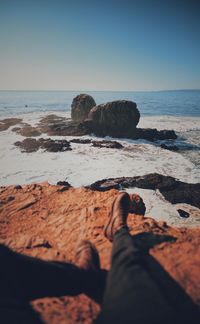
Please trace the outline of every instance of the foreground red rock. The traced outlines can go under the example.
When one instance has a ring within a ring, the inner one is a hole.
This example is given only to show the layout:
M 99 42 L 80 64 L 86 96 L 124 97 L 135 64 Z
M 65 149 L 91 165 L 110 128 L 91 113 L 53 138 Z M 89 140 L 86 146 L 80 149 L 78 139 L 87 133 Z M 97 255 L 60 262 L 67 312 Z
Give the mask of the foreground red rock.
M 112 201 L 118 191 L 113 189 L 104 193 L 82 188 L 77 189 L 60 186 L 55 186 L 44 183 L 36 185 L 1 187 L 0 192 L 0 242 L 5 244 L 14 250 L 22 253 L 47 260 L 52 259 L 73 262 L 77 239 L 89 239 L 94 243 L 100 254 L 102 268 L 109 269 L 110 262 L 111 244 L 103 237 L 103 227 L 110 209 Z M 151 218 L 129 214 L 129 224 L 132 235 L 146 232 L 163 235 L 164 241 L 151 248 L 150 252 L 164 268 L 184 289 L 200 307 L 200 229 L 179 229 L 170 227 L 164 222 L 156 222 Z M 85 296 L 81 295 L 77 297 L 47 298 L 34 301 L 33 306 L 41 315 L 45 323 L 92 323 L 99 311 L 99 306 Z M 153 246 L 155 242 L 147 239 L 140 244 Z M 175 239 L 167 240 L 169 236 Z

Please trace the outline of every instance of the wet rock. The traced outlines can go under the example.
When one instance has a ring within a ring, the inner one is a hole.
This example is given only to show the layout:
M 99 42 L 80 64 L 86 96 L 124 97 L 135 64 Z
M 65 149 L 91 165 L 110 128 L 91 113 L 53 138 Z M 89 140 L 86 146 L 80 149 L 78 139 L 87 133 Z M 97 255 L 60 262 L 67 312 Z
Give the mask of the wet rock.
M 4 131 L 8 129 L 10 127 L 21 123 L 22 121 L 22 119 L 18 118 L 5 118 L 7 119 L 0 120 L 0 131 Z
M 18 141 L 14 143 L 14 145 L 20 148 L 22 152 L 30 153 L 35 152 L 39 149 L 40 145 L 40 143 L 35 139 L 31 138 L 27 138 L 22 141 Z
M 137 128 L 136 131 L 135 135 L 135 139 L 142 139 L 150 141 L 162 140 L 171 139 L 176 139 L 177 137 L 176 133 L 172 130 L 162 130 L 158 131 L 157 129 L 143 128 Z
M 13 132 L 17 132 L 16 133 L 25 137 L 36 137 L 41 135 L 41 133 L 36 127 L 32 127 L 31 125 L 26 124 L 22 127 L 17 127 L 12 129 Z
M 22 188 L 22 186 L 20 185 L 16 185 L 13 187 L 17 190 L 23 189 Z
M 105 148 L 109 148 L 120 149 L 124 147 L 118 142 L 116 141 L 99 141 L 75 139 L 70 141 L 65 140 L 61 140 L 45 139 L 41 138 L 37 140 L 35 139 L 30 138 L 26 138 L 25 140 L 14 143 L 14 145 L 19 147 L 20 148 L 22 152 L 31 153 L 31 152 L 35 152 L 39 149 L 44 149 L 45 151 L 52 152 L 62 152 L 72 150 L 70 143 L 92 144 L 94 147 Z
M 60 140 L 44 139 L 42 138 L 38 140 L 39 144 L 40 144 L 40 148 L 46 150 L 44 151 L 53 152 L 63 152 L 67 151 L 72 150 L 70 144 L 67 140 Z
M 189 216 L 189 213 L 181 209 L 177 209 L 178 213 L 179 213 L 180 217 L 185 218 L 189 218 L 190 214 Z
M 64 181 L 58 181 L 57 184 L 59 186 L 65 186 L 70 187 L 72 186 L 68 183 L 70 182 Z
M 96 104 L 92 96 L 91 96 L 87 94 L 80 94 L 74 98 L 72 102 L 71 109 L 71 117 L 73 121 L 81 122 L 85 120 L 87 118 L 90 111 Z
M 70 119 L 53 115 L 49 115 L 43 118 L 42 118 L 38 124 L 37 128 L 41 133 L 45 133 L 50 136 L 81 136 L 89 134 L 88 129 L 83 123 L 73 121 Z
M 171 145 L 161 144 L 161 148 L 172 151 L 176 151 L 174 152 L 179 151 L 179 148 L 175 145 Z
M 122 149 L 123 147 L 124 146 L 119 143 L 120 142 L 114 141 L 92 141 L 92 144 L 94 147 L 107 148 Z
M 48 115 L 41 119 L 36 127 L 31 130 L 34 132 L 45 133 L 50 136 L 80 136 L 94 134 L 98 136 L 105 136 L 109 135 L 113 137 L 119 137 L 123 138 L 125 137 L 133 139 L 143 139 L 151 141 L 170 139 L 176 139 L 177 137 L 174 131 L 166 130 L 146 129 L 136 128 L 136 125 L 139 120 L 139 113 L 135 103 L 127 101 L 117 101 L 102 105 L 96 106 L 90 111 L 88 119 L 81 122 L 79 121 L 74 121 L 68 118 L 62 117 L 55 115 Z M 90 142 L 85 139 L 80 141 L 85 144 Z M 74 138 L 73 143 L 81 142 Z M 15 131 L 22 132 L 19 128 Z M 25 129 L 27 132 L 32 129 Z
M 88 139 L 73 139 L 69 141 L 72 143 L 83 144 L 91 144 L 92 140 Z
M 119 149 L 123 148 L 123 144 L 122 146 L 119 142 L 115 141 L 108 141 L 104 140 L 100 141 L 96 141 L 88 139 L 73 139 L 69 142 L 73 143 L 84 144 L 92 144 L 92 146 L 102 148 L 112 148 Z
M 54 114 L 49 114 L 51 115 L 48 115 L 44 117 L 41 118 L 39 122 L 39 126 L 41 124 L 47 125 L 45 124 L 49 125 L 47 124 L 52 124 L 60 122 L 64 122 L 70 119 L 68 119 L 68 118 L 60 116 L 58 116 Z
M 41 138 L 37 140 L 35 139 L 30 138 L 26 138 L 25 140 L 14 143 L 14 145 L 19 147 L 20 148 L 22 152 L 30 153 L 35 152 L 40 148 L 46 150 L 44 151 L 53 152 L 63 152 L 67 151 L 72 150 L 68 141 L 64 140 L 59 140 L 45 139 Z
M 96 135 L 105 136 L 107 135 L 115 137 L 131 137 L 131 138 L 135 135 L 136 127 L 140 119 L 140 115 L 139 111 L 135 102 L 124 100 L 119 100 L 117 101 L 109 102 L 105 104 L 98 105 L 92 108 L 89 114 L 88 119 L 92 121 L 93 125 L 93 130 Z
M 21 127 L 14 127 L 13 129 L 12 127 L 12 132 L 16 132 L 16 133 L 21 130 Z
M 198 183 L 192 184 L 194 183 L 188 183 L 182 182 L 172 177 L 168 176 L 164 176 L 160 174 L 155 173 L 149 174 L 143 176 L 131 177 L 114 178 L 101 180 L 94 183 L 88 187 L 94 190 L 104 191 L 112 189 L 127 188 L 136 187 L 146 189 L 159 190 L 167 201 L 171 202 L 172 204 L 183 203 L 189 204 L 198 208 L 200 208 L 200 184 Z

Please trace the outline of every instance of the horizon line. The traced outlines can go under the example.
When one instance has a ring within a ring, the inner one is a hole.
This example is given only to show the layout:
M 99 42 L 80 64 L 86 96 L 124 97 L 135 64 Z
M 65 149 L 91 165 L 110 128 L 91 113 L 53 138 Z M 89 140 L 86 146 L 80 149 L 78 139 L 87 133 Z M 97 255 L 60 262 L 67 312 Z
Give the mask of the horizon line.
M 41 90 L 35 89 L 0 89 L 1 92 L 5 91 L 6 92 L 12 91 L 15 92 L 51 92 L 55 91 L 60 92 L 98 92 L 165 92 L 170 91 L 168 92 L 179 91 L 200 91 L 200 88 L 187 88 L 183 89 L 171 89 L 153 90 L 100 90 L 82 89 L 71 89 L 73 90 L 67 89 L 45 89 L 39 89 Z

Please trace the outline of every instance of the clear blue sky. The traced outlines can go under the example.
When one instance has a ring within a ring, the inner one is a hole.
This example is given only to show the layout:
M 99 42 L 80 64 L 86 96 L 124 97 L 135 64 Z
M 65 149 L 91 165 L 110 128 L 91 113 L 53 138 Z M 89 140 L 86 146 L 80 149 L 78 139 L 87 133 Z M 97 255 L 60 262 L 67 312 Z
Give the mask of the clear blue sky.
M 126 0 L 64 0 L 0 0 L 0 89 L 33 90 L 148 90 L 175 89 L 200 89 L 200 5 L 198 0 L 170 0 L 166 1 L 162 0 L 135 0 L 130 1 Z

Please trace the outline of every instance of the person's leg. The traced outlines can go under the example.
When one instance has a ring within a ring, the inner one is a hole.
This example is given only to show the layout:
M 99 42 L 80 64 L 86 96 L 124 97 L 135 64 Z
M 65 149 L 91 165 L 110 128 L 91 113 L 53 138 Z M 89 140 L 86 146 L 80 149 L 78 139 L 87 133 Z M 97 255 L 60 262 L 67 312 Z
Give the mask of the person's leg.
M 163 286 L 158 283 L 156 279 L 156 274 L 153 275 L 149 266 L 150 256 L 139 250 L 134 241 L 134 237 L 130 237 L 126 223 L 128 214 L 129 198 L 126 194 L 121 194 L 113 203 L 111 216 L 105 230 L 105 234 L 108 239 L 113 242 L 112 258 L 110 271 L 108 275 L 105 293 L 101 313 L 96 323 L 115 323 L 122 324 L 131 323 L 138 324 L 179 323 L 180 318 L 182 323 L 187 323 L 188 320 L 176 312 L 173 304 L 163 290 Z M 191 323 L 198 323 L 195 319 L 191 318 Z
M 98 320 L 99 323 L 118 323 L 124 324 L 129 323 L 142 324 L 146 323 L 150 324 L 163 323 L 169 323 L 172 318 L 172 309 L 163 297 L 162 293 L 151 277 L 146 268 L 144 260 L 141 253 L 134 244 L 132 238 L 129 234 L 127 228 L 121 228 L 114 236 L 112 259 L 110 271 L 108 275 L 105 293 L 103 301 L 102 310 L 101 314 Z
M 26 256 L 13 252 L 7 247 L 0 245 L 0 323 L 5 324 L 32 324 L 41 323 L 39 317 L 29 305 L 29 301 L 37 298 L 55 296 L 71 295 L 72 296 L 82 293 L 86 294 L 98 302 L 101 302 L 104 288 L 106 275 L 105 271 L 101 271 L 100 268 L 98 253 L 89 241 L 83 241 L 78 248 L 76 258 L 77 266 L 69 263 L 53 262 L 49 262 Z
M 48 296 L 68 295 L 75 295 L 81 293 L 83 290 L 83 284 L 85 277 L 85 271 L 69 263 L 47 262 L 13 252 L 7 248 L 7 252 L 5 249 L 4 255 L 1 259 L 1 282 L 3 282 L 4 290 L 4 294 L 8 296 L 14 295 L 13 296 L 31 300 L 37 298 Z
M 0 246 L 0 253 L 1 267 L 0 271 L 1 275 L 0 280 L 2 285 L 1 288 L 1 293 L 9 298 L 11 296 L 27 300 L 32 300 L 37 298 L 68 295 L 73 296 L 82 293 L 92 293 L 92 289 L 95 290 L 95 284 L 98 289 L 98 280 L 105 280 L 105 273 L 100 271 L 99 261 L 97 252 L 89 242 L 85 241 L 82 244 L 81 253 L 79 248 L 79 254 L 77 258 L 77 266 L 70 263 L 45 261 L 16 253 L 4 246 Z

